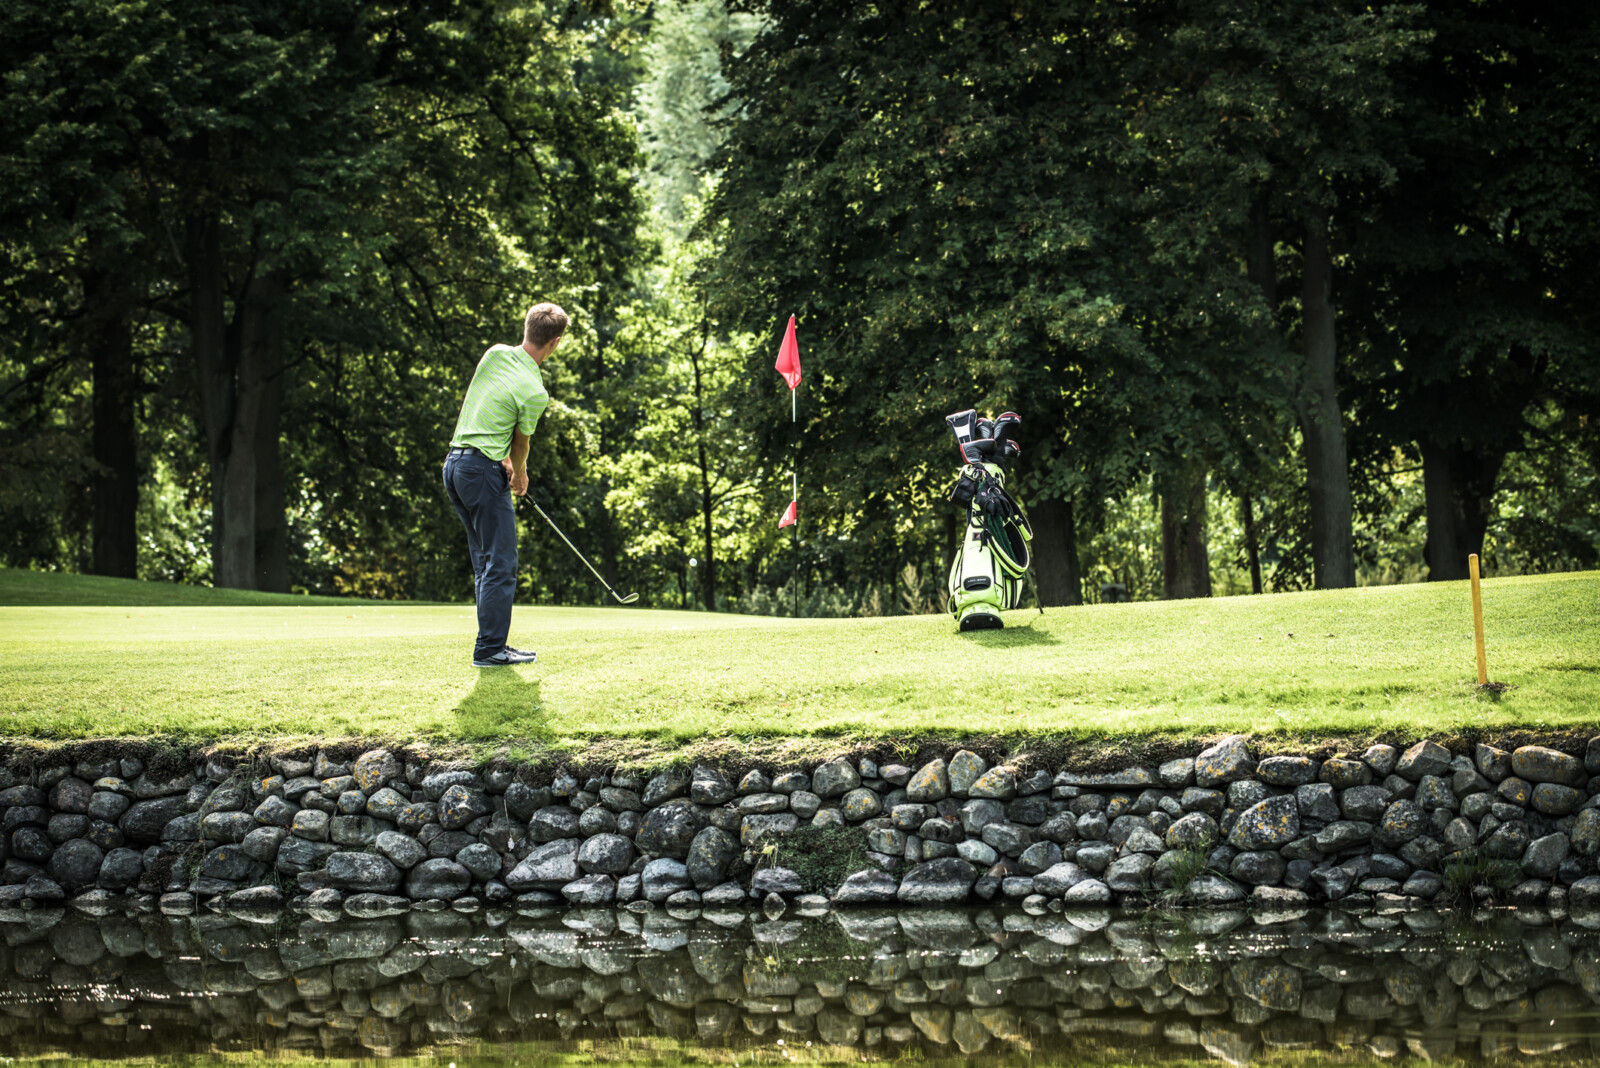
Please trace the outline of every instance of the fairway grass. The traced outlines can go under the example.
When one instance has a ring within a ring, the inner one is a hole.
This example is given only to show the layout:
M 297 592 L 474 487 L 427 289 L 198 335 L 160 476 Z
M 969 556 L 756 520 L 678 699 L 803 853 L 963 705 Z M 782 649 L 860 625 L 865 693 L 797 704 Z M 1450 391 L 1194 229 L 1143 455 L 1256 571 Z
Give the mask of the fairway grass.
M 1058 736 L 1091 739 L 1236 731 L 1295 737 L 1559 729 L 1600 723 L 1600 572 L 1494 579 L 1484 583 L 1490 677 L 1512 687 L 1498 697 L 1477 691 L 1467 584 L 1450 583 L 1012 612 L 1003 631 L 959 634 L 946 616 L 808 620 L 620 608 L 516 608 L 510 642 L 540 654 L 530 667 L 477 670 L 468 664 L 475 623 L 472 608 L 356 602 L 180 607 L 157 605 L 0 607 L 0 737 L 48 739 L 155 736 L 266 742 L 308 736 L 575 747 L 600 738 L 649 738 L 656 743 L 805 736 L 893 739 L 933 734 Z

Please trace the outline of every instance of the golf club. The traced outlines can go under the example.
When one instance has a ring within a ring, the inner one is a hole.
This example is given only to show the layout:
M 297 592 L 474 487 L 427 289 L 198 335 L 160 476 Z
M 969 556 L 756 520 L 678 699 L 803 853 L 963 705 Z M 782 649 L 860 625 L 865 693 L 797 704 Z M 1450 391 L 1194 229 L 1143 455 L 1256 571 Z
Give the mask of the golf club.
M 601 575 L 568 538 L 560 530 L 543 510 L 527 495 L 523 495 L 518 501 L 526 500 L 551 527 L 588 568 L 615 599 L 621 604 L 630 604 L 636 602 L 639 596 L 635 591 L 625 595 L 620 595 L 607 583 Z

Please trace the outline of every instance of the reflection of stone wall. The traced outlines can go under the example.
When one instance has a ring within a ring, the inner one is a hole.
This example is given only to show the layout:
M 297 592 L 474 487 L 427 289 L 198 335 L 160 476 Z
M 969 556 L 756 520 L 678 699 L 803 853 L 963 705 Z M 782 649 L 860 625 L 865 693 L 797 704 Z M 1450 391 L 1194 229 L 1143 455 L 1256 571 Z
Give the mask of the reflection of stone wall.
M 478 916 L 416 910 L 403 917 L 353 922 L 334 912 L 256 924 L 220 913 L 182 919 L 139 910 L 92 919 L 72 910 L 0 910 L 0 1046 L 15 1057 L 61 1050 L 104 1057 L 254 1049 L 388 1055 L 470 1041 L 551 1043 L 662 1036 L 718 1047 L 849 1046 L 883 1056 L 1032 1055 L 1047 1063 L 1082 1063 L 1119 1049 L 1118 1060 L 1210 1056 L 1234 1063 L 1283 1050 L 1357 1050 L 1440 1059 L 1563 1052 L 1566 1060 L 1600 1055 L 1600 930 L 1600 913 L 1554 923 L 1548 914 L 1499 917 L 1453 930 L 1431 910 L 1395 914 L 1198 912 L 1179 922 L 1094 908 L 1036 917 L 1016 911 L 850 910 L 811 920 L 770 919 L 740 910 L 491 910 Z
M 241 893 L 234 905 L 268 909 L 303 894 L 361 915 L 394 914 L 417 903 L 726 905 L 775 893 L 791 902 L 806 895 L 794 871 L 761 864 L 762 838 L 780 838 L 801 825 L 851 825 L 866 831 L 868 867 L 827 890 L 836 904 L 929 904 L 1011 900 L 1034 912 L 1065 906 L 1133 904 L 1169 888 L 1202 905 L 1430 901 L 1495 881 L 1519 905 L 1599 902 L 1600 739 L 1581 758 L 1533 745 L 1508 752 L 1480 744 L 1470 756 L 1424 741 L 1403 752 L 1386 745 L 1323 760 L 1283 754 L 1257 761 L 1246 738 L 1234 736 L 1187 758 L 1099 775 L 987 762 L 967 750 L 916 768 L 841 758 L 807 769 L 751 771 L 735 783 L 714 768 L 578 778 L 564 770 L 541 780 L 532 767 L 445 771 L 380 748 L 345 764 L 319 752 L 314 758 L 274 757 L 267 768 L 238 768 L 215 759 L 163 775 L 133 759 L 0 773 L 0 907 L 25 898 L 45 904 L 73 896 L 159 895 L 163 909 L 187 913 L 204 900 Z M 1449 888 L 1440 874 L 1453 858 L 1475 858 L 1476 874 Z M 1207 862 L 1178 888 L 1175 874 L 1193 857 Z

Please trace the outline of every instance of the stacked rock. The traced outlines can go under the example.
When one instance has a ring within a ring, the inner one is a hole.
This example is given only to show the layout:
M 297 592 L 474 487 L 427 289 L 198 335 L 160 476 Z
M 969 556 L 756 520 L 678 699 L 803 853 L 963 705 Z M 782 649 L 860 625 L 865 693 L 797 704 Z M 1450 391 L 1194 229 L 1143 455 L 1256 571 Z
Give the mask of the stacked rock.
M 417 907 L 471 910 L 488 903 L 717 905 L 778 894 L 778 907 L 806 890 L 795 871 L 766 862 L 767 846 L 803 826 L 860 828 L 869 863 L 829 890 L 834 904 L 1017 902 L 1030 911 L 1086 905 L 1137 905 L 1166 890 L 1197 904 L 1403 904 L 1461 894 L 1443 878 L 1456 859 L 1493 866 L 1516 904 L 1600 897 L 1600 738 L 1580 758 L 1551 748 L 1477 745 L 1470 756 L 1428 741 L 1334 756 L 1273 755 L 1257 760 L 1246 737 L 1235 736 L 1161 765 L 1092 774 L 989 762 L 967 750 L 911 767 L 841 757 L 807 769 L 749 772 L 735 782 L 714 767 L 586 775 L 508 766 L 438 769 L 423 759 L 377 748 L 345 763 L 326 754 L 275 757 L 258 769 L 211 758 L 181 768 L 145 768 L 138 759 L 56 766 L 22 775 L 0 768 L 0 902 L 54 902 L 87 890 L 161 896 L 173 912 L 244 891 L 257 908 L 305 895 L 371 916 Z

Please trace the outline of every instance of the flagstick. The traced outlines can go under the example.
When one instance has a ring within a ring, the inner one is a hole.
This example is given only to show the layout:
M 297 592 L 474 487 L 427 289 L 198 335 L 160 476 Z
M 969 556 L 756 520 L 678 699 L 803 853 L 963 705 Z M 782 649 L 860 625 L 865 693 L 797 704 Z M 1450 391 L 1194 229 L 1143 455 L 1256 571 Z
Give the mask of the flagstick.
M 794 544 L 796 552 L 796 559 L 793 596 L 794 614 L 798 619 L 798 592 L 800 561 L 799 526 L 797 500 L 798 502 L 798 437 L 796 443 L 796 456 L 792 465 L 792 498 L 796 506 L 796 516 L 794 526 Z M 796 399 L 797 389 L 791 388 L 792 426 L 797 425 L 797 403 Z
M 798 592 L 800 557 L 798 511 L 797 507 L 798 491 L 797 462 L 792 469 L 793 481 L 792 498 L 796 503 L 796 517 L 794 525 L 794 544 L 796 552 L 796 559 L 793 596 L 794 614 L 798 619 Z

